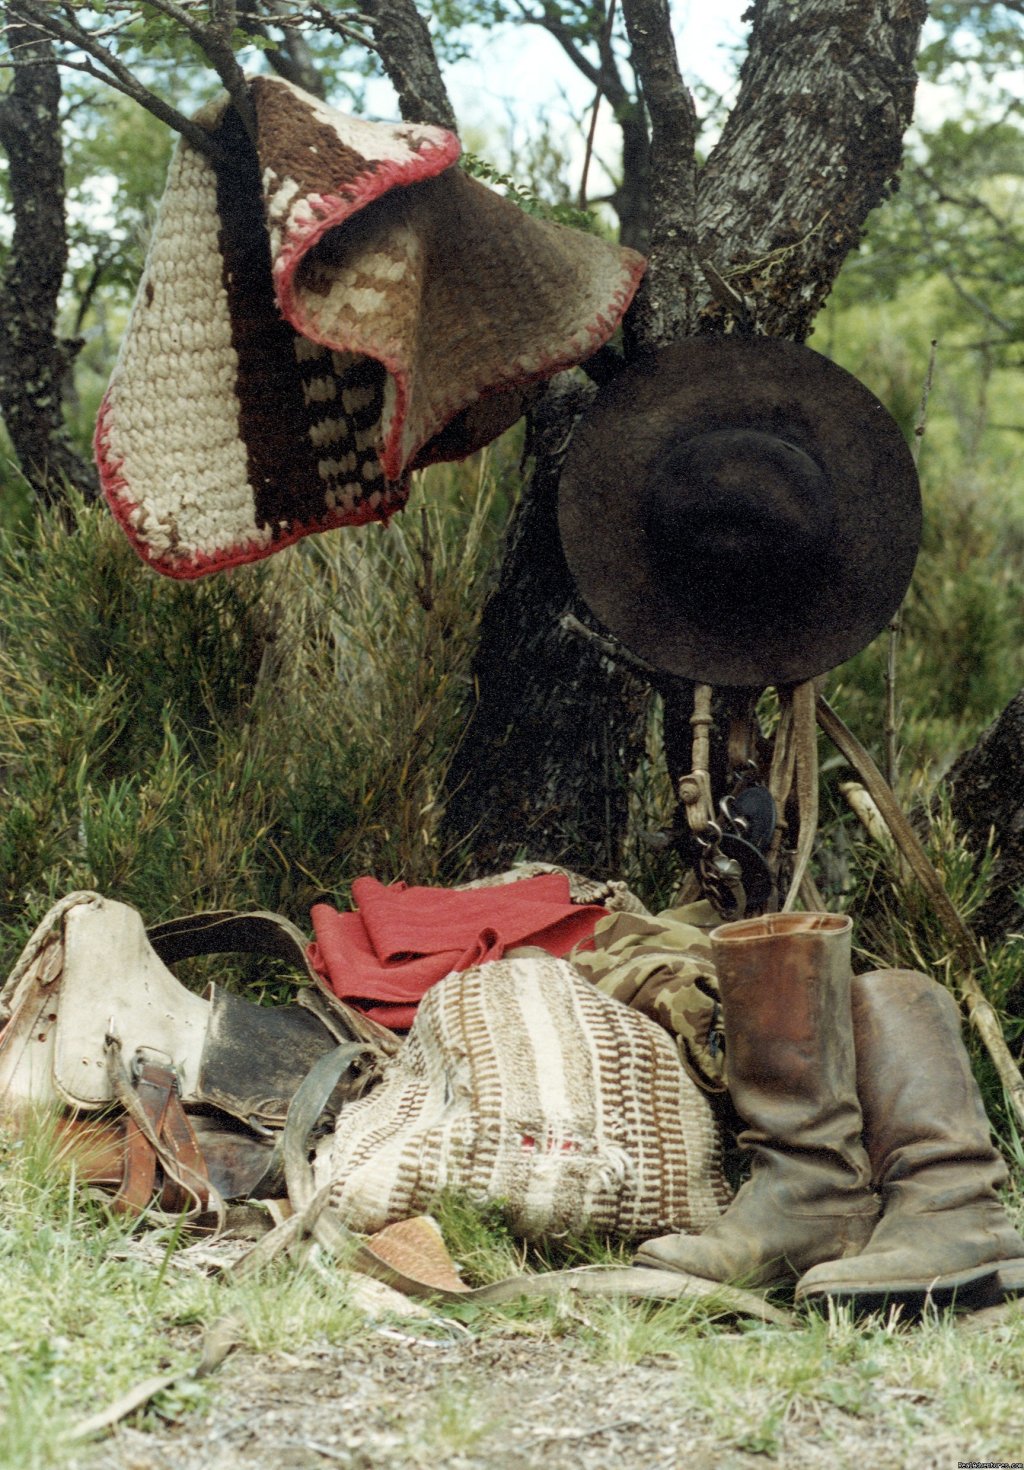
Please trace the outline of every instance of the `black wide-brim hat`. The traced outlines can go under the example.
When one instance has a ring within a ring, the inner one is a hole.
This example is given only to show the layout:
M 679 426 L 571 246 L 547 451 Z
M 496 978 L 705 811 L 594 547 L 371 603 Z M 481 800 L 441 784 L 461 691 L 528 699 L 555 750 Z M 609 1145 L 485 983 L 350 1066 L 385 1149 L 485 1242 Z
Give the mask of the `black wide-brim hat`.
M 909 586 L 921 536 L 921 501 L 916 469 L 904 435 L 882 404 L 851 374 L 807 347 L 779 339 L 708 336 L 681 341 L 625 368 L 599 395 L 576 429 L 561 478 L 559 520 L 563 548 L 581 595 L 597 618 L 628 648 L 659 670 L 699 682 L 744 688 L 797 683 L 837 666 L 865 647 L 892 618 Z

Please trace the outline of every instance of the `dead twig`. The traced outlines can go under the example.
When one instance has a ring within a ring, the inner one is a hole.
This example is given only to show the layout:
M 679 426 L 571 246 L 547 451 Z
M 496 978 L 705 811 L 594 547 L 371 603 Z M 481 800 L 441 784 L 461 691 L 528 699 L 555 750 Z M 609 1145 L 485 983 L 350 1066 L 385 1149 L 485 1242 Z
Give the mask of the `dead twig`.
M 1024 1125 L 1024 1078 L 1008 1047 L 998 1015 L 984 994 L 976 974 L 986 965 L 984 951 L 957 910 L 921 842 L 874 761 L 822 695 L 818 695 L 816 708 L 818 723 L 835 746 L 856 771 L 913 874 L 926 893 L 960 963 L 957 980 L 960 997 L 970 1021 L 982 1039 L 1020 1124 Z
M 886 778 L 889 785 L 895 789 L 898 776 L 897 650 L 902 624 L 902 607 L 895 613 L 889 625 L 885 682 L 885 710 L 884 729 L 886 745 Z M 927 411 L 933 380 L 937 349 L 937 339 L 932 339 L 928 363 L 911 449 L 915 467 L 918 463 L 927 421 Z
M 593 155 L 597 123 L 603 91 L 603 82 L 599 80 L 595 95 L 586 143 L 578 200 L 579 210 L 587 210 L 587 189 L 590 166 Z M 601 39 L 603 47 L 610 44 L 617 0 L 609 0 L 607 14 Z

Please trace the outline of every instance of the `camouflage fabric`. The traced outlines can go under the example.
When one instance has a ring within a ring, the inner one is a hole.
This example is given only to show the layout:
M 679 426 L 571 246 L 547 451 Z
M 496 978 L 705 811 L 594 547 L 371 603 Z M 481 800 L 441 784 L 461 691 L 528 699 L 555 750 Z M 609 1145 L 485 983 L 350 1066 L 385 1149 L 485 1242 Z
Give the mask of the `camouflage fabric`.
M 720 1007 L 708 932 L 722 921 L 711 905 L 703 901 L 656 914 L 615 911 L 597 922 L 591 950 L 578 947 L 568 955 L 573 965 L 600 990 L 648 1016 L 674 1036 L 683 1066 L 699 1087 L 710 1092 L 724 1092 L 727 1088 Z

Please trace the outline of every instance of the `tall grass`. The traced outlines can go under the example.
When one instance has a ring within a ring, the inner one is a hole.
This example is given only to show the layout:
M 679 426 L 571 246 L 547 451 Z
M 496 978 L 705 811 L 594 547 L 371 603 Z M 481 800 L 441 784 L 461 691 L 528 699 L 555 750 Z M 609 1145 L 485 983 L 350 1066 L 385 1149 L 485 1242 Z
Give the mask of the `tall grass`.
M 74 535 L 45 512 L 0 532 L 0 961 L 9 964 L 43 909 L 72 888 L 90 888 L 135 905 L 149 919 L 210 907 L 269 907 L 305 924 L 310 900 L 320 894 L 343 897 L 352 878 L 365 871 L 416 882 L 437 880 L 446 863 L 435 839 L 438 791 L 458 737 L 476 622 L 493 566 L 506 498 L 491 460 L 484 456 L 472 468 L 427 471 L 409 508 L 391 526 L 316 538 L 263 563 L 184 585 L 157 577 L 138 560 L 104 508 L 79 505 Z

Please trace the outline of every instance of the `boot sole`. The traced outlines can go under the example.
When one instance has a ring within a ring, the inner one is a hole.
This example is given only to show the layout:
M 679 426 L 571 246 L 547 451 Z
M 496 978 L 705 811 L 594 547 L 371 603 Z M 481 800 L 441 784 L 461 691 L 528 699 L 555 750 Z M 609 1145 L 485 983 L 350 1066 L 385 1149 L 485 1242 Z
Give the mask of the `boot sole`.
M 1012 1279 L 1019 1280 L 1018 1290 L 1024 1291 L 1024 1261 L 1004 1263 L 996 1262 L 934 1277 L 901 1280 L 877 1285 L 853 1285 L 841 1282 L 818 1282 L 803 1290 L 798 1282 L 793 1301 L 819 1311 L 826 1309 L 829 1302 L 851 1306 L 857 1316 L 901 1306 L 909 1315 L 919 1315 L 927 1306 L 940 1310 L 955 1306 L 959 1309 L 975 1310 L 996 1304 L 1003 1299 L 1005 1292 L 1000 1280 L 1001 1268 L 1017 1268 Z
M 998 1285 L 1003 1298 L 1014 1297 L 1024 1294 L 1024 1259 L 1018 1259 L 1000 1263 L 998 1269 Z
M 711 1282 L 734 1289 L 760 1293 L 791 1287 L 796 1279 L 796 1273 L 782 1265 L 772 1272 L 763 1267 L 763 1276 L 756 1271 L 743 1278 L 725 1279 L 704 1275 L 688 1266 L 673 1263 L 655 1254 L 646 1254 L 641 1246 L 633 1256 L 631 1264 L 639 1268 L 676 1273 Z

